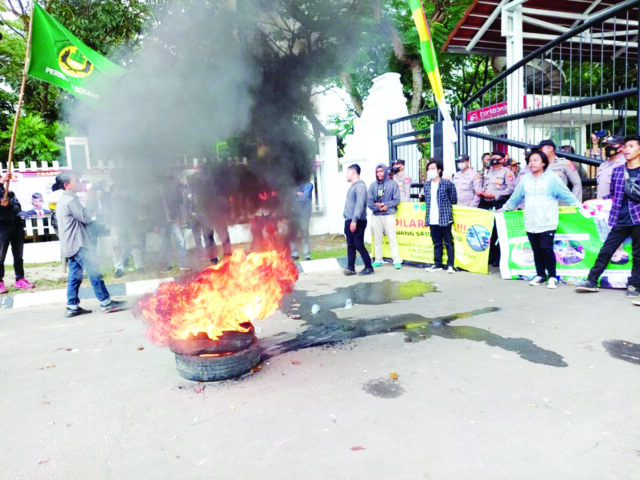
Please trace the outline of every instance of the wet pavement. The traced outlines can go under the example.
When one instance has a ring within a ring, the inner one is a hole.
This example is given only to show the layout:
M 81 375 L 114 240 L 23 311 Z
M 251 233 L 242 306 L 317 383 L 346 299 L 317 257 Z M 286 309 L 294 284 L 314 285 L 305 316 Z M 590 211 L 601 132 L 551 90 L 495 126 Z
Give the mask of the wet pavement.
M 177 374 L 172 353 L 145 340 L 143 323 L 128 311 L 107 315 L 100 313 L 69 319 L 63 318 L 63 303 L 0 313 L 0 464 L 3 468 L 0 478 L 269 479 L 383 478 L 472 479 L 640 479 L 640 308 L 632 306 L 621 291 L 605 291 L 592 295 L 578 295 L 564 285 L 555 291 L 485 275 L 430 273 L 409 266 L 397 271 L 387 265 L 369 277 L 345 277 L 339 272 L 302 274 L 294 292 L 286 298 L 280 311 L 256 326 L 263 354 L 261 367 L 239 379 L 209 384 L 189 382 Z M 82 305 L 98 311 L 95 300 Z

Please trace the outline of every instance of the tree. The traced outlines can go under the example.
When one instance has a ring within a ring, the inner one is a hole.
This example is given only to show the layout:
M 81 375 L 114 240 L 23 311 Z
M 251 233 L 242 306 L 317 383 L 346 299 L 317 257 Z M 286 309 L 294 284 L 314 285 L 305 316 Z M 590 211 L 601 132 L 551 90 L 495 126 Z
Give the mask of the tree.
M 130 50 L 135 48 L 140 40 L 145 23 L 152 18 L 153 8 L 160 0 L 93 1 L 89 0 L 46 0 L 42 6 L 76 36 L 93 49 L 105 55 L 116 54 L 124 60 Z M 7 0 L 0 5 L 0 85 L 6 84 L 11 90 L 0 90 L 0 127 L 4 130 L 12 125 L 25 57 L 26 39 L 32 2 L 25 0 Z M 61 118 L 63 102 L 72 103 L 76 100 L 63 90 L 41 81 L 29 78 L 26 87 L 23 109 L 29 119 L 34 120 L 38 115 L 52 128 L 35 137 L 44 141 L 39 149 L 33 150 L 33 145 L 16 148 L 15 155 L 16 160 L 24 160 L 36 150 L 43 152 L 45 161 L 53 151 L 44 139 L 55 143 L 54 127 Z M 0 160 L 6 159 L 2 153 L 8 151 L 6 134 L 0 140 Z M 2 12 L 8 12 L 16 17 L 12 20 L 3 20 Z M 125 51 L 118 51 L 122 47 L 126 47 Z M 22 141 L 27 137 L 20 137 Z

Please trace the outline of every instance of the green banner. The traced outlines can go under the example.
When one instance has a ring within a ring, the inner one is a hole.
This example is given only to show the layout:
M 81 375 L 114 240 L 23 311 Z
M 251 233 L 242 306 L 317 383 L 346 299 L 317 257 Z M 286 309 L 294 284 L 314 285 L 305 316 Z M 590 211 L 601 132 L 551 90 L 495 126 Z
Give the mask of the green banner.
M 453 210 L 453 220 L 452 233 L 454 244 L 455 266 L 474 273 L 488 273 L 488 255 L 491 231 L 493 223 L 493 217 L 491 212 L 474 208 L 454 205 Z M 433 264 L 434 260 L 433 246 L 428 225 L 424 225 L 426 204 L 415 202 L 401 202 L 396 213 L 396 236 L 400 256 L 403 261 L 424 264 Z M 388 239 L 385 235 L 383 242 L 383 254 L 384 258 L 390 258 L 391 254 Z M 443 261 L 446 261 L 446 248 L 443 252 Z
M 78 97 L 91 102 L 98 102 L 108 82 L 125 73 L 125 69 L 107 59 L 84 44 L 63 26 L 48 14 L 44 9 L 34 2 L 31 52 L 28 71 L 30 76 L 52 84 L 64 89 Z
M 588 202 L 580 208 L 570 207 L 560 207 L 559 223 L 554 242 L 554 252 L 556 257 L 558 278 L 570 284 L 585 278 L 594 264 L 600 249 L 609 231 L 607 222 L 611 205 L 611 200 L 596 200 Z M 501 253 L 500 271 L 503 278 L 510 279 L 527 279 L 536 275 L 533 254 L 525 229 L 523 211 L 511 211 L 496 214 L 496 223 Z M 615 254 L 599 281 L 602 287 L 625 288 L 632 264 L 630 239 L 627 239 Z

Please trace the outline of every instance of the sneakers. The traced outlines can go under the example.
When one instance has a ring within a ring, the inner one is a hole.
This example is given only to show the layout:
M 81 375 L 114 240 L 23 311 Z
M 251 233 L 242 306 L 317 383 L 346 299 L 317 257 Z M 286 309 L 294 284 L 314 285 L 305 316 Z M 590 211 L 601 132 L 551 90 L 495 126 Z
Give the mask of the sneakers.
M 35 288 L 35 285 L 30 282 L 23 277 L 16 281 L 14 286 L 19 289 L 23 289 L 25 290 Z
M 631 285 L 630 284 L 627 288 L 626 295 L 628 298 L 634 298 L 639 296 L 640 294 L 640 289 L 638 289 L 638 287 Z
M 0 282 L 0 294 L 4 294 L 8 293 L 8 289 L 6 287 L 4 281 Z
M 359 272 L 358 271 L 358 275 L 369 275 L 374 273 L 374 269 L 372 267 L 368 267 L 366 268 L 365 268 Z
M 311 256 L 309 255 L 307 255 L 304 257 L 305 261 L 309 261 L 311 260 Z
M 345 268 L 343 269 L 343 273 L 345 276 L 349 276 L 356 275 L 356 273 L 355 269 Z
M 598 292 L 599 290 L 597 284 L 587 279 L 579 283 L 577 287 L 575 289 L 576 292 L 581 293 L 585 293 Z
M 529 283 L 529 285 L 534 286 L 539 286 L 545 283 L 545 279 L 543 277 L 537 276 L 536 275 Z
M 447 273 L 450 274 L 454 274 L 456 272 L 454 268 L 455 267 L 449 266 L 447 269 Z
M 71 318 L 77 316 L 91 313 L 92 311 L 78 306 L 77 308 L 71 308 L 67 306 L 64 316 L 67 318 Z
M 547 286 L 548 289 L 557 289 L 558 287 L 558 282 L 557 278 L 553 277 L 552 277 L 550 278 L 549 278 Z
M 402 263 L 395 263 L 393 264 L 395 269 L 401 269 L 402 267 Z
M 123 301 L 119 301 L 113 300 L 110 303 L 104 306 L 101 306 L 103 313 L 110 313 L 119 311 L 123 309 L 127 302 Z
M 372 263 L 372 267 L 381 267 L 383 266 L 383 262 L 375 261 Z
M 125 275 L 122 269 L 119 268 L 115 270 L 115 275 L 114 273 L 115 278 L 120 278 Z
M 433 265 L 429 267 L 425 267 L 425 271 L 430 272 L 438 271 L 442 271 L 443 269 L 441 266 L 439 267 L 435 265 Z

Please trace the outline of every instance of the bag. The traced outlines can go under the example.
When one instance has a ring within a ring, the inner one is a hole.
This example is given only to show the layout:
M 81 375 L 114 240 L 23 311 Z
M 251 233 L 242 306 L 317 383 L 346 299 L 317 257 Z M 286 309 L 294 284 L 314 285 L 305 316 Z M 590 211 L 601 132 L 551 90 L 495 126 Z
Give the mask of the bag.
M 625 193 L 630 200 L 637 203 L 640 203 L 640 185 L 636 183 L 635 179 L 630 178 L 627 169 L 625 165 L 624 172 L 624 189 Z

